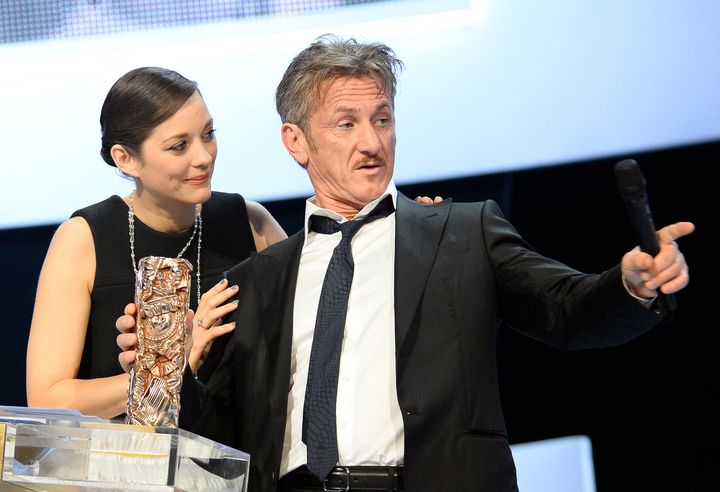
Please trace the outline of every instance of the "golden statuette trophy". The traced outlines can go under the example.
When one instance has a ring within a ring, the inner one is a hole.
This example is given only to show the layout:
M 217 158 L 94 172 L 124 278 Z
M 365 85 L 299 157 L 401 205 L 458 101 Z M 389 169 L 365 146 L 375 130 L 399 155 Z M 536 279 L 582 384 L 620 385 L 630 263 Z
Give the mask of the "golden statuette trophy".
M 186 317 L 189 306 L 192 265 L 185 259 L 151 256 L 142 258 L 139 262 L 137 271 L 135 301 L 137 305 L 136 328 L 138 339 L 136 360 L 131 370 L 125 423 L 161 427 L 177 427 L 180 408 L 180 393 L 183 372 L 187 363 L 186 348 L 187 331 L 186 326 Z

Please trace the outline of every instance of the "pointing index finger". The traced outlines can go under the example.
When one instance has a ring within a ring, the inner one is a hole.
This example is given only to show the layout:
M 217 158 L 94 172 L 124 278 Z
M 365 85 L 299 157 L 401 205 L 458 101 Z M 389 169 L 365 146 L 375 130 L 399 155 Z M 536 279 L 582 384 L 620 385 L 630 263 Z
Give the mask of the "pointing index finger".
M 681 237 L 691 234 L 695 229 L 694 223 L 688 222 L 678 222 L 667 226 L 657 231 L 657 237 L 659 242 L 665 244 L 671 243 Z

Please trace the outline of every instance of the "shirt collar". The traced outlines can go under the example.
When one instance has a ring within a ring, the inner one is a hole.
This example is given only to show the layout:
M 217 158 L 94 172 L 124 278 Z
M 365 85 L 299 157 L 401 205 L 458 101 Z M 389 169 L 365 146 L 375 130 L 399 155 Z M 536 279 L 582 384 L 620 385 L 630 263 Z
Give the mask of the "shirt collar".
M 327 216 L 342 223 L 348 220 L 336 212 L 329 209 L 319 207 L 314 203 L 316 196 L 312 196 L 306 200 L 304 227 L 305 239 L 308 234 L 309 220 L 310 216 L 315 215 Z M 390 181 L 384 193 L 364 206 L 358 213 L 355 218 L 364 217 L 373 210 L 382 199 L 389 195 L 392 197 L 393 205 L 397 209 L 397 190 L 393 181 Z

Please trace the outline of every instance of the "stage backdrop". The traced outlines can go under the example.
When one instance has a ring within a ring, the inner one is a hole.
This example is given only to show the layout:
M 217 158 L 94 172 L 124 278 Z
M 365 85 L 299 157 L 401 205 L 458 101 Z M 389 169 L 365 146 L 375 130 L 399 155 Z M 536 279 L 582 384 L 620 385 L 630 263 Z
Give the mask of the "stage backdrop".
M 406 64 L 397 95 L 398 162 L 396 179 L 401 184 L 506 171 L 720 139 L 720 28 L 720 2 L 705 0 L 608 0 L 603 2 L 494 0 L 317 1 L 193 2 L 136 0 L 103 0 L 64 2 L 53 0 L 4 0 L 0 5 L 0 135 L 4 170 L 12 185 L 0 192 L 0 228 L 57 223 L 77 209 L 131 188 L 99 159 L 100 133 L 98 117 L 106 93 L 115 80 L 130 69 L 147 64 L 169 67 L 198 82 L 215 120 L 220 150 L 213 185 L 218 189 L 241 192 L 260 201 L 304 196 L 310 191 L 305 174 L 290 160 L 279 140 L 280 123 L 274 107 L 274 90 L 291 57 L 319 35 L 330 32 L 389 44 Z

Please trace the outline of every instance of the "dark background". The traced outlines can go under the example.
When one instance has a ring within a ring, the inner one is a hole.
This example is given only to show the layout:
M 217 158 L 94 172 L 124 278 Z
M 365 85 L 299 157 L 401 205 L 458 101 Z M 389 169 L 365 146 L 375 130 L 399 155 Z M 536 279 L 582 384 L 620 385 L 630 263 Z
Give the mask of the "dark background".
M 707 490 L 715 486 L 710 473 L 720 457 L 717 427 L 718 405 L 713 402 L 718 397 L 716 343 L 716 321 L 710 316 L 718 295 L 709 282 L 718 271 L 709 266 L 714 195 L 720 191 L 709 176 L 720 160 L 720 142 L 625 155 L 516 172 L 398 186 L 407 196 L 438 195 L 460 201 L 496 200 L 523 236 L 541 252 L 586 272 L 599 272 L 612 266 L 635 244 L 622 200 L 615 187 L 613 166 L 619 159 L 636 158 L 646 178 L 651 209 L 658 227 L 681 220 L 693 221 L 698 228 L 694 234 L 678 241 L 691 267 L 691 284 L 676 296 L 679 308 L 671 320 L 626 345 L 609 349 L 563 352 L 552 349 L 503 327 L 498 341 L 502 395 L 511 444 L 579 434 L 591 437 L 598 492 L 633 490 Z M 4 384 L 0 405 L 25 405 L 25 352 L 38 273 L 55 226 L 0 230 L 0 259 L 3 344 L 0 348 Z M 304 198 L 264 203 L 289 233 L 301 228 Z M 216 182 L 217 190 L 229 191 Z

